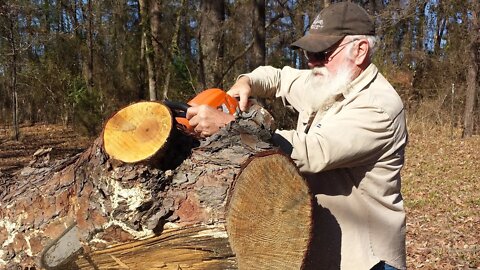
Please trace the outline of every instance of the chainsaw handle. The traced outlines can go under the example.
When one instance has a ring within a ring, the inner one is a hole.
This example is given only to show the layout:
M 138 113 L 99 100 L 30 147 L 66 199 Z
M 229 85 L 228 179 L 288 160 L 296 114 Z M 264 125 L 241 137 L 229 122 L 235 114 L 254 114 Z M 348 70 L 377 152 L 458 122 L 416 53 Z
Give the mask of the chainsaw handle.
M 168 100 L 164 100 L 163 103 L 172 110 L 173 113 L 175 117 L 187 118 L 186 117 L 186 113 L 189 107 L 191 107 L 189 104 L 181 102 L 172 101 Z

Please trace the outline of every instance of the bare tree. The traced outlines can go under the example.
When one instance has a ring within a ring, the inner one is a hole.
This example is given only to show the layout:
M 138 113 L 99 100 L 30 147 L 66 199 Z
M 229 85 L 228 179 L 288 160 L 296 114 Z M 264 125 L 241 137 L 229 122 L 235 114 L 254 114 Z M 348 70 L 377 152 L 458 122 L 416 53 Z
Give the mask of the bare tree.
M 162 24 L 161 19 L 162 15 L 161 0 L 151 0 L 150 3 L 148 12 L 149 12 L 150 34 L 147 38 L 151 40 L 151 44 L 152 48 L 150 61 L 154 60 L 153 63 L 156 81 L 156 85 L 160 84 L 162 76 L 161 75 L 165 73 L 164 65 L 161 61 L 161 49 L 159 41 L 161 37 L 161 28 Z M 162 100 L 166 98 L 162 95 L 158 99 Z
M 475 108 L 476 98 L 479 86 L 478 81 L 478 72 L 479 68 L 478 64 L 479 60 L 478 52 L 480 48 L 480 26 L 478 18 L 480 11 L 480 4 L 476 1 L 472 1 L 472 29 L 475 30 L 471 32 L 471 40 L 469 46 L 470 63 L 468 68 L 467 75 L 467 87 L 465 103 L 463 137 L 468 137 L 472 136 L 474 132 L 475 112 Z
M 173 34 L 170 46 L 170 50 L 168 52 L 168 58 L 169 60 L 173 60 L 174 57 L 177 52 L 178 54 L 178 44 L 177 40 L 179 35 L 180 29 L 181 19 L 183 11 L 185 8 L 186 1 L 185 0 L 181 0 L 181 6 L 177 14 L 174 33 Z M 166 64 L 166 68 L 167 70 L 165 78 L 164 85 L 161 98 L 163 100 L 167 98 L 172 72 L 173 61 L 169 61 Z
M 148 0 L 139 0 L 140 11 L 142 31 L 142 44 L 141 48 L 142 52 L 142 59 L 146 60 L 148 81 L 149 97 L 150 100 L 157 100 L 156 89 L 156 81 L 154 61 L 154 53 L 152 43 L 149 19 L 148 4 Z
M 13 133 L 15 140 L 19 140 L 19 127 L 18 114 L 19 116 L 18 107 L 17 69 L 18 61 L 18 56 L 19 50 L 17 42 L 17 18 L 18 14 L 15 6 L 0 5 L 0 14 L 3 18 L 4 23 L 5 37 L 9 46 L 9 51 L 8 55 L 10 59 L 10 86 L 12 97 L 12 121 Z
M 201 10 L 201 17 L 199 39 L 200 56 L 199 60 L 200 68 L 200 80 L 204 88 L 216 86 L 220 86 L 219 78 L 221 78 L 221 64 L 224 52 L 223 47 L 224 38 L 223 37 L 223 26 L 225 19 L 225 4 L 223 0 L 202 0 L 200 8 Z
M 93 26 L 93 22 L 94 18 L 93 17 L 94 13 L 92 4 L 92 0 L 88 0 L 87 3 L 87 44 L 88 52 L 85 71 L 85 75 L 89 91 L 92 91 L 94 85 L 93 76 L 94 72 L 93 67 L 94 54 L 93 31 L 94 31 Z
M 254 67 L 262 65 L 265 65 L 266 61 L 266 47 L 265 43 L 266 37 L 266 31 L 265 22 L 266 18 L 265 9 L 265 0 L 251 0 L 253 11 L 253 24 L 252 22 L 253 30 L 254 43 L 253 48 L 253 65 Z

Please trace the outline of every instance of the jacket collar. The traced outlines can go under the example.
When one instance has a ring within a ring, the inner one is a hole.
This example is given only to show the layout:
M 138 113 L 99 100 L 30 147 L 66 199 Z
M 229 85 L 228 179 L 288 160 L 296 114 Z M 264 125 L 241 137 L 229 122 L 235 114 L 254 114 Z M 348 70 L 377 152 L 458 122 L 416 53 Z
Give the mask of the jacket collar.
M 352 81 L 346 89 L 342 92 L 343 96 L 345 99 L 352 94 L 358 93 L 359 92 L 366 88 L 373 80 L 377 75 L 378 73 L 378 69 L 374 64 L 370 64 L 359 76 Z

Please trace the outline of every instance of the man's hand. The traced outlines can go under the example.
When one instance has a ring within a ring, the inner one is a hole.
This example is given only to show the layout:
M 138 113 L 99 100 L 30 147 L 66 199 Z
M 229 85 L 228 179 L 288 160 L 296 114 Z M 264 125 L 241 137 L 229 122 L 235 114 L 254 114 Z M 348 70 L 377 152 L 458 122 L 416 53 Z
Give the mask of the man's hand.
M 207 137 L 217 132 L 221 128 L 230 122 L 236 120 L 234 116 L 223 112 L 216 109 L 207 105 L 202 105 L 198 106 L 193 106 L 188 109 L 185 117 L 189 120 L 189 124 L 194 127 L 194 131 L 202 137 Z
M 239 98 L 239 106 L 241 111 L 247 111 L 248 107 L 248 100 L 250 96 L 251 92 L 250 79 L 246 76 L 241 76 L 236 82 L 227 93 L 229 95 L 233 97 Z

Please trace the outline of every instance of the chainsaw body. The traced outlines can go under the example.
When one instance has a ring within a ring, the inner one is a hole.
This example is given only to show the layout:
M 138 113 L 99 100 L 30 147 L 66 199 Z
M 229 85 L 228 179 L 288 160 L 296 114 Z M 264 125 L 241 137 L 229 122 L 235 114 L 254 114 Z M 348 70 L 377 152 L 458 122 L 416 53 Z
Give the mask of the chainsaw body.
M 234 98 L 229 95 L 224 91 L 220 89 L 216 88 L 211 88 L 203 91 L 196 96 L 186 104 L 182 103 L 166 102 L 166 105 L 170 107 L 173 110 L 186 112 L 189 106 L 200 105 L 207 105 L 229 114 L 234 115 L 238 110 L 238 101 Z M 183 115 L 179 116 L 176 116 L 175 119 L 186 131 L 193 132 L 193 127 L 189 123 L 188 119 Z

